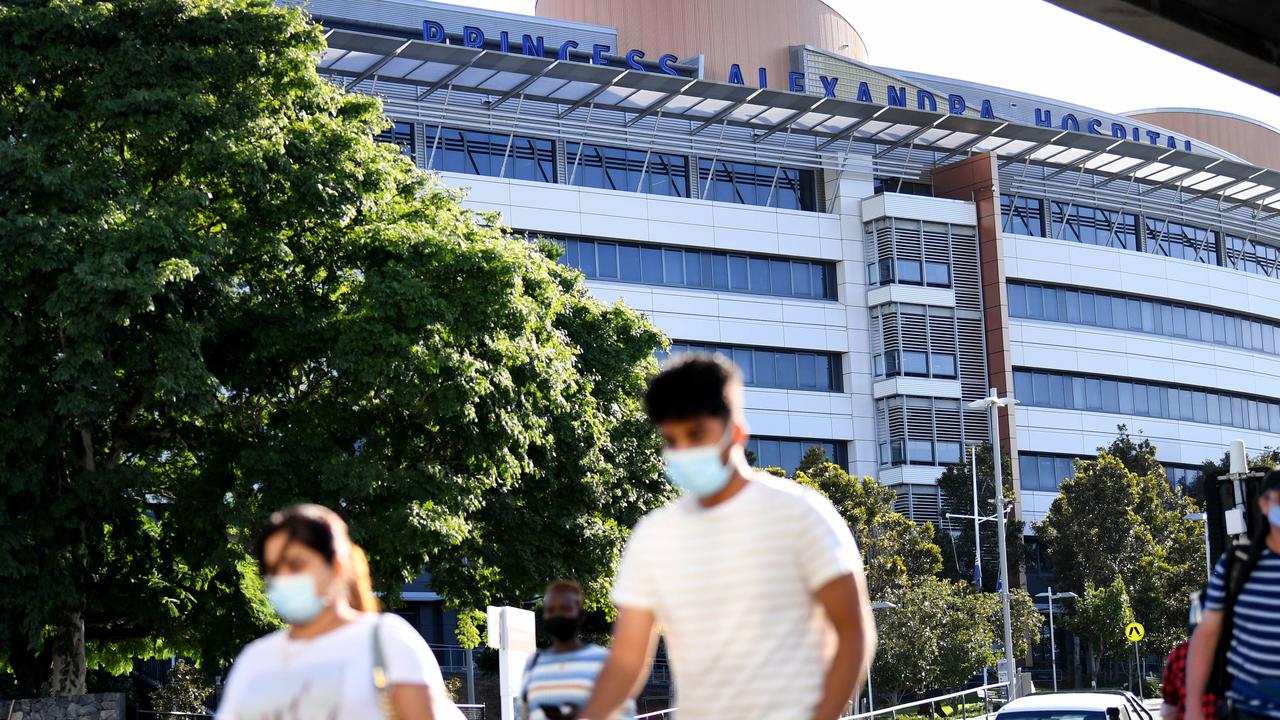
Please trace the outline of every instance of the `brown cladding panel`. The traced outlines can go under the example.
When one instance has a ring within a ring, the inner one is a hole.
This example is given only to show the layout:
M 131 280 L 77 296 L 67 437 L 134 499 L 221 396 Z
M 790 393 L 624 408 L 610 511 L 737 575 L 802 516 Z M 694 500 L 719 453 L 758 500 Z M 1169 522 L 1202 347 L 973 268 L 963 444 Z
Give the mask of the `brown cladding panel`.
M 1280 170 L 1280 133 L 1274 129 L 1243 118 L 1208 112 L 1190 110 L 1161 110 L 1130 113 L 1129 117 L 1144 121 L 1202 141 L 1238 156 L 1247 161 L 1267 168 Z
M 785 90 L 791 65 L 789 47 L 806 44 L 866 61 L 866 46 L 848 19 L 820 0 L 538 0 L 535 13 L 540 16 L 616 27 L 622 52 L 633 48 L 645 51 L 647 60 L 656 60 L 664 53 L 676 54 L 682 62 L 704 54 L 706 79 L 726 81 L 731 63 L 740 64 L 746 85 L 757 85 L 757 67 L 767 67 L 769 87 Z

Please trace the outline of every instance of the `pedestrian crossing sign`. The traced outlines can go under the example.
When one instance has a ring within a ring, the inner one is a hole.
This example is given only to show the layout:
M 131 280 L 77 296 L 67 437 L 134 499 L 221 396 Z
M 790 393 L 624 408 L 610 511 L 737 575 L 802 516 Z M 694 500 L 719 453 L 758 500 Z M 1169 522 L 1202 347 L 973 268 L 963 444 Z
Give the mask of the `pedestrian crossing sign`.
M 1134 622 L 1127 625 L 1125 632 L 1125 636 L 1128 641 L 1136 643 L 1144 638 L 1145 634 L 1145 629 L 1140 623 Z

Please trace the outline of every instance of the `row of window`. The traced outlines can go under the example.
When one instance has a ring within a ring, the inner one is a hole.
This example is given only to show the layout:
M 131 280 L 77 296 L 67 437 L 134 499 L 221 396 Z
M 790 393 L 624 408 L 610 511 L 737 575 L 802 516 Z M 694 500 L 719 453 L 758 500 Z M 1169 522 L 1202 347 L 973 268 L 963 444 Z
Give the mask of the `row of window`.
M 1163 301 L 1116 294 L 1010 281 L 1008 287 L 1010 317 L 1053 321 L 1118 329 L 1193 340 L 1231 347 L 1280 355 L 1280 325 L 1256 320 L 1243 316 Z
M 947 441 L 912 439 L 896 439 L 879 444 L 879 461 L 882 466 L 896 466 L 905 464 L 920 465 L 937 465 L 942 466 L 958 464 L 962 462 L 962 443 L 958 441 Z
M 1237 269 L 1280 278 L 1280 248 L 1259 241 L 1164 218 L 1148 217 L 1141 219 L 1136 214 L 1067 202 L 1007 194 L 1000 197 L 1005 232 L 1040 237 L 1047 237 L 1148 253 Z
M 890 350 L 884 353 L 873 355 L 873 366 L 876 377 L 895 377 L 901 375 L 913 377 L 927 377 L 947 379 L 955 379 L 957 375 L 956 354 L 931 352 Z
M 867 265 L 868 283 L 871 287 L 892 284 L 921 285 L 948 288 L 952 284 L 950 263 L 945 262 L 884 258 Z
M 1280 402 L 1215 391 L 1193 389 L 1156 383 L 1128 381 L 1112 378 L 1043 371 L 1015 370 L 1015 398 L 1030 406 L 1114 413 L 1193 422 L 1280 433 Z
M 426 166 L 434 170 L 552 183 L 557 182 L 556 141 L 546 138 L 425 125 Z M 681 155 L 565 141 L 565 176 L 572 185 L 685 198 L 693 196 L 690 157 Z M 807 211 L 818 211 L 817 175 L 813 170 L 699 157 L 697 167 L 699 196 L 707 200 Z M 413 123 L 398 121 L 376 138 L 397 144 L 411 157 L 417 154 Z
M 735 362 L 742 371 L 744 384 L 753 387 L 841 392 L 842 388 L 841 366 L 839 354 L 771 349 L 752 347 L 675 341 L 671 343 L 670 354 L 689 352 L 719 353 Z
M 837 298 L 834 263 L 792 259 L 675 247 L 587 239 L 563 238 L 558 240 L 564 249 L 561 262 L 582 271 L 586 278 L 792 297 L 833 300 Z
M 1019 452 L 1020 483 L 1023 490 L 1050 492 L 1057 492 L 1062 481 L 1075 476 L 1074 462 L 1078 459 L 1091 460 L 1092 456 L 1076 456 L 1041 453 Z M 1173 487 L 1184 488 L 1200 478 L 1201 467 L 1169 464 L 1164 464 L 1166 478 Z
M 821 447 L 829 460 L 847 470 L 848 465 L 846 443 L 829 440 L 782 438 L 765 436 L 761 437 L 753 436 L 748 441 L 746 451 L 754 456 L 755 466 L 760 468 L 773 467 L 782 468 L 789 475 L 793 474 L 799 466 L 804 455 L 812 447 Z

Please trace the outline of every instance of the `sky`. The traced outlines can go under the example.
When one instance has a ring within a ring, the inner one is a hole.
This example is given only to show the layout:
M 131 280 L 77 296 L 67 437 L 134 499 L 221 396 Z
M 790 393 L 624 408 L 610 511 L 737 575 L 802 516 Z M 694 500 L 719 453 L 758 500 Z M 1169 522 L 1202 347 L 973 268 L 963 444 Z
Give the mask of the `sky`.
M 1040 0 L 827 0 L 851 22 L 866 43 L 871 64 L 950 77 L 1043 96 L 1112 113 L 1160 107 L 1192 107 L 1232 112 L 1280 128 L 1280 97 L 1244 83 Z M 534 0 L 446 0 L 457 4 L 532 15 Z M 980 42 L 963 44 L 959 38 L 978 38 Z

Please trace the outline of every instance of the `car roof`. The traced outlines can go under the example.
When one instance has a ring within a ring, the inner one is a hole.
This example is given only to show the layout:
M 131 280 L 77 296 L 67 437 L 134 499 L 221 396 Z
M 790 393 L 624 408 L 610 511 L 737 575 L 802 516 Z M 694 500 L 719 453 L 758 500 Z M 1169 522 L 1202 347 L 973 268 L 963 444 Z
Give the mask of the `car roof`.
M 1127 704 L 1124 697 L 1113 693 L 1071 692 L 1034 694 L 1015 699 L 1004 706 L 1001 711 L 1043 710 L 1048 709 L 1078 711 L 1104 711 L 1108 708 Z

